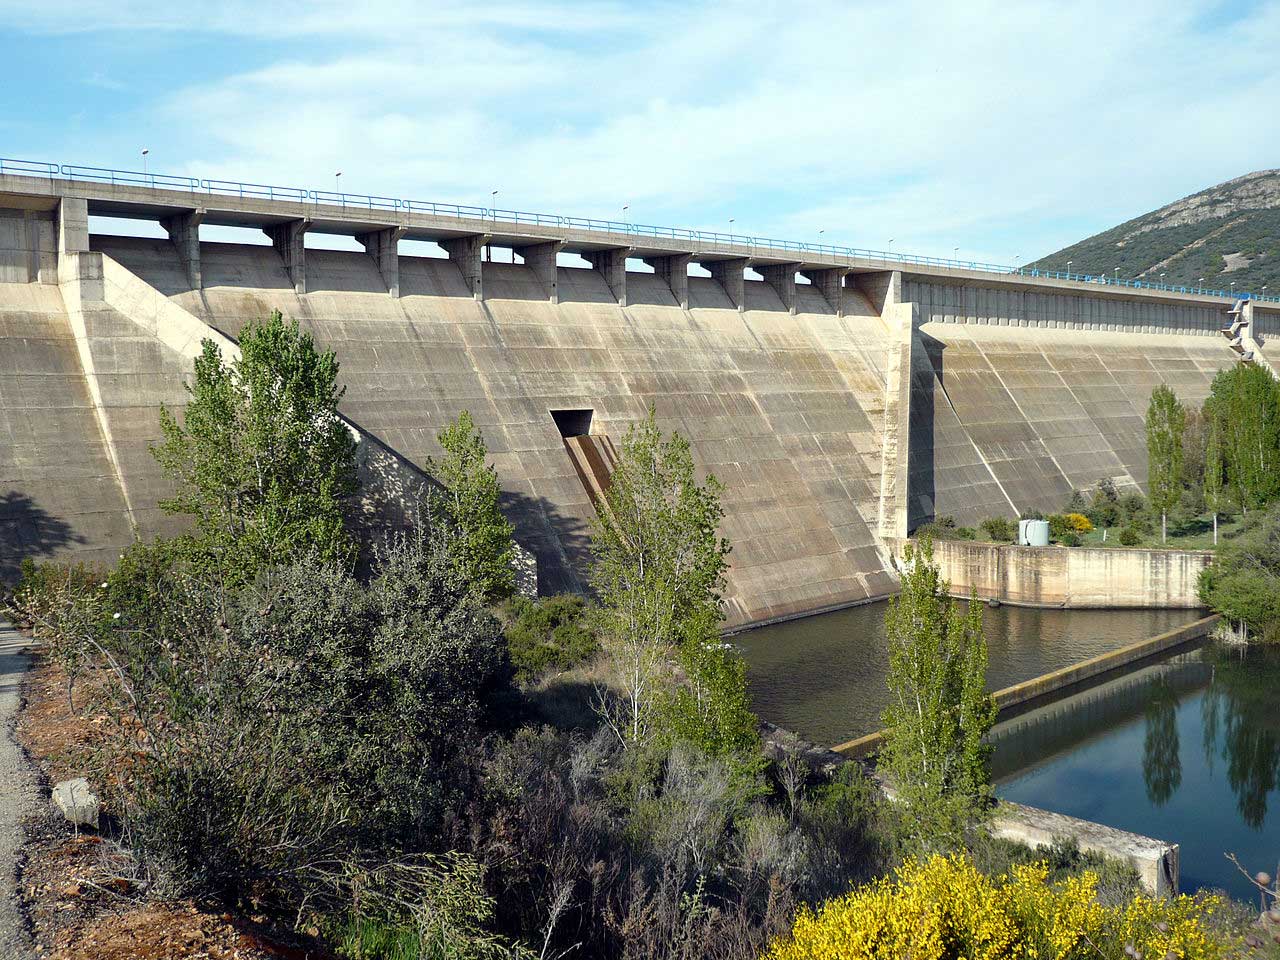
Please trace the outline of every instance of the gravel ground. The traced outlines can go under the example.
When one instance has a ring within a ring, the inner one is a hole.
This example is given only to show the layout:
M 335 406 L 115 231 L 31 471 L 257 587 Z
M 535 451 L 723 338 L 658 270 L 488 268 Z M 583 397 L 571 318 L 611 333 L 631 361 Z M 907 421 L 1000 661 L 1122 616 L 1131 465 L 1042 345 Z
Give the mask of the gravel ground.
M 8 624 L 0 620 L 0 720 L 4 728 L 0 743 L 0 958 L 25 958 L 31 956 L 31 946 L 18 904 L 16 885 L 17 856 L 22 842 L 22 820 L 36 808 L 36 780 L 15 739 L 14 726 L 21 697 L 22 680 L 29 666 L 29 658 L 25 651 L 28 639 Z

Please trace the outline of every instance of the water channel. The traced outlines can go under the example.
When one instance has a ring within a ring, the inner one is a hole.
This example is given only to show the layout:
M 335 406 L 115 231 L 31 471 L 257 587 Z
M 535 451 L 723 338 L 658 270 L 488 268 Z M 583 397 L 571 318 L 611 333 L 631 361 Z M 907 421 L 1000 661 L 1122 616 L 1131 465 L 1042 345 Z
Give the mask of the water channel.
M 1250 870 L 1276 871 L 1280 853 L 1280 649 L 1211 646 L 1140 669 L 1059 702 L 999 724 L 993 733 L 996 792 L 1005 798 L 1181 844 L 1181 889 L 1219 888 L 1251 901 L 1251 889 L 1224 855 L 1236 852 Z M 819 744 L 835 744 L 877 729 L 885 698 L 886 651 L 882 603 L 748 631 L 734 638 L 746 659 L 756 713 Z M 1198 611 L 1088 611 L 1040 610 L 1006 607 L 983 611 L 990 654 L 989 685 L 995 690 L 1168 630 L 1199 617 Z
M 754 707 L 758 715 L 818 744 L 832 745 L 875 731 L 888 697 L 884 682 L 889 661 L 883 625 L 886 603 L 880 602 L 749 630 L 732 638 L 745 657 Z M 984 629 L 989 649 L 989 687 L 995 691 L 1177 627 L 1200 617 L 1198 610 L 1074 610 L 1007 607 L 984 608 Z

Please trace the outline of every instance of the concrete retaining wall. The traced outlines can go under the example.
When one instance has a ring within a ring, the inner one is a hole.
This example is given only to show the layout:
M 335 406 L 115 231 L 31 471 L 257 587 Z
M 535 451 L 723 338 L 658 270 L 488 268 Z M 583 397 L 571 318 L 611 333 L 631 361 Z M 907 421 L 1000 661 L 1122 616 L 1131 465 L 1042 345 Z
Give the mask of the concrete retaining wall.
M 933 543 L 934 558 L 956 597 L 973 595 L 1018 605 L 1078 608 L 1199 608 L 1198 575 L 1212 561 L 1212 551 L 1068 547 L 1027 547 L 967 541 L 944 540 Z M 895 541 L 895 555 L 901 559 L 902 545 L 908 541 Z

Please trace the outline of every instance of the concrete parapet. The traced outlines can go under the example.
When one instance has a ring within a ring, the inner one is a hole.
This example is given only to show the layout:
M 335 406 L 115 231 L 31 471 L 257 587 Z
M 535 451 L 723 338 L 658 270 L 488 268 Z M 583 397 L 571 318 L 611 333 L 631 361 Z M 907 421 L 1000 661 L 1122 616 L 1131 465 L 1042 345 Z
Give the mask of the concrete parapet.
M 632 248 L 624 247 L 607 250 L 586 252 L 583 256 L 593 268 L 601 273 L 619 305 L 625 307 L 627 303 L 626 282 L 626 260 Z
M 489 239 L 488 235 L 478 234 L 467 236 L 440 240 L 439 245 L 457 266 L 473 298 L 478 301 L 484 299 L 482 264 L 483 250 Z
M 400 294 L 398 243 L 405 233 L 404 228 L 389 228 L 359 235 L 358 239 L 374 261 L 390 295 L 398 299 Z
M 514 248 L 522 256 L 525 264 L 543 285 L 550 303 L 555 304 L 559 302 L 558 289 L 558 272 L 557 255 L 565 245 L 563 241 L 556 240 Z
M 777 293 L 784 307 L 792 314 L 796 314 L 796 273 L 800 263 L 790 264 L 763 265 L 756 268 L 763 278 Z
M 282 258 L 286 270 L 294 286 L 295 292 L 301 294 L 306 292 L 305 246 L 303 237 L 310 225 L 310 219 L 298 219 L 262 228 L 263 232 L 271 239 L 273 246 Z
M 675 254 L 677 255 L 644 258 L 644 262 L 653 268 L 655 272 L 668 286 L 681 309 L 687 310 L 689 306 L 688 281 L 688 267 L 693 257 L 686 254 Z
M 730 300 L 739 311 L 745 310 L 745 284 L 744 271 L 750 264 L 749 258 L 733 258 L 731 259 L 700 261 L 702 266 L 710 272 L 713 279 L 721 285 Z

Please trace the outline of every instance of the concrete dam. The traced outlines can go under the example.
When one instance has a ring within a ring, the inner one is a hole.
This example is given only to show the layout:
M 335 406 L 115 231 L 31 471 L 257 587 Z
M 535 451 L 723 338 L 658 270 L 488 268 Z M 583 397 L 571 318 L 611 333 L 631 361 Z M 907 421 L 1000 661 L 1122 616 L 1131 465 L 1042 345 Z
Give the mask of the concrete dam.
M 342 411 L 398 485 L 437 450 L 436 432 L 465 407 L 484 431 L 519 542 L 535 556 L 540 592 L 584 589 L 593 501 L 626 428 L 653 404 L 661 427 L 689 437 L 698 466 L 724 481 L 725 534 L 733 543 L 727 611 L 731 627 L 830 609 L 893 593 L 892 542 L 935 514 L 952 514 L 963 524 L 1033 508 L 1057 510 L 1072 490 L 1111 476 L 1122 489 L 1146 484 L 1144 413 L 1152 387 L 1167 382 L 1185 402 L 1200 403 L 1216 371 L 1242 360 L 1268 364 L 1265 335 L 1280 328 L 1280 304 L 1256 299 L 1233 305 L 1249 322 L 1244 345 L 1222 336 L 1232 299 L 750 245 L 731 239 L 710 242 L 438 211 L 205 189 L 205 184 L 136 183 L 0 172 L 0 576 L 11 577 L 22 555 L 108 562 L 133 538 L 172 534 L 181 522 L 156 508 L 167 486 L 147 447 L 159 437 L 158 406 L 181 407 L 192 360 L 206 335 L 231 348 L 242 323 L 277 308 L 337 353 L 346 390 Z M 89 230 L 92 215 L 158 221 L 169 239 L 110 236 Z M 201 241 L 203 224 L 262 229 L 270 245 Z M 366 252 L 309 248 L 305 237 L 316 232 L 357 237 Z M 434 241 L 441 256 L 403 256 L 401 239 Z M 582 268 L 557 264 L 560 252 L 582 255 Z M 513 251 L 509 263 L 486 259 L 485 248 Z M 690 262 L 712 276 L 689 276 Z

